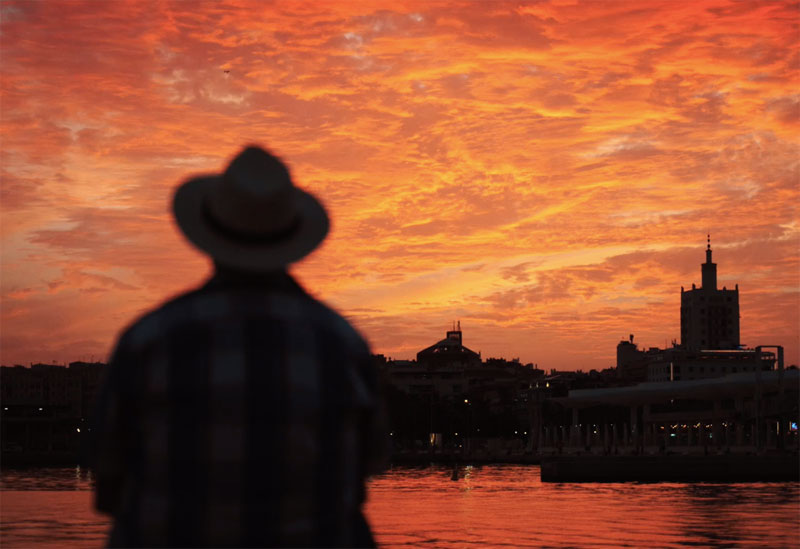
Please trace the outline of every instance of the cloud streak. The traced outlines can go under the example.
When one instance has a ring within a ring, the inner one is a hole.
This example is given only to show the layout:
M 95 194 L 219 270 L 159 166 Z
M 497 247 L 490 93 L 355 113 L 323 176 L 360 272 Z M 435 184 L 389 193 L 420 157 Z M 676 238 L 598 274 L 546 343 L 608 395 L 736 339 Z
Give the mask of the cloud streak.
M 489 356 L 519 357 L 548 368 L 599 368 L 613 364 L 615 343 L 632 332 L 648 346 L 678 338 L 680 287 L 698 283 L 706 232 L 711 231 L 722 285 L 740 284 L 743 342 L 785 344 L 788 362 L 800 363 L 800 257 L 797 76 L 800 63 L 794 4 L 714 1 L 688 3 L 609 4 L 593 2 L 408 2 L 365 5 L 243 2 L 137 4 L 117 3 L 97 11 L 95 2 L 5 3 L 0 24 L 3 146 L 0 156 L 2 227 L 2 362 L 7 363 L 106 355 L 117 331 L 148 307 L 202 281 L 209 271 L 207 261 L 177 234 L 167 209 L 174 187 L 190 175 L 219 170 L 244 143 L 264 143 L 288 162 L 297 183 L 322 198 L 334 219 L 331 235 L 321 249 L 292 269 L 310 290 L 343 311 L 366 333 L 376 351 L 403 359 L 437 339 L 452 320 L 462 319 L 467 344 Z

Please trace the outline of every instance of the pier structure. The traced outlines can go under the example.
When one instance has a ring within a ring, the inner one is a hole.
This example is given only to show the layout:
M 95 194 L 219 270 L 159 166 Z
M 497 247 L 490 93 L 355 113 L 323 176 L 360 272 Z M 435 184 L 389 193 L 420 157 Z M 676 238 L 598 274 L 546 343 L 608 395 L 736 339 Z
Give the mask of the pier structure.
M 568 396 L 550 399 L 564 407 L 568 421 L 553 421 L 543 417 L 537 420 L 540 425 L 535 448 L 540 454 L 666 454 L 761 453 L 773 451 L 798 451 L 798 403 L 800 399 L 800 370 L 783 370 L 782 348 L 778 347 L 779 369 L 769 371 L 755 370 L 716 378 L 682 381 L 650 382 L 632 386 L 568 391 Z

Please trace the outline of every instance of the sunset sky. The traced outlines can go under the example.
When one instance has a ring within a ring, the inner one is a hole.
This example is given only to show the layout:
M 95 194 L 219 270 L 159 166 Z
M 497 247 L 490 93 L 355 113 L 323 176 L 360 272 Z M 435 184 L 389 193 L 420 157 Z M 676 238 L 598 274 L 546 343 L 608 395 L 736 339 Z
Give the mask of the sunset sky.
M 465 345 L 487 357 L 519 358 L 545 369 L 597 369 L 614 365 L 616 342 L 632 333 L 640 345 L 662 347 L 680 336 L 680 288 L 699 281 L 709 231 L 721 288 L 739 283 L 742 343 L 785 345 L 787 365 L 800 362 L 800 183 L 799 4 L 795 2 L 580 2 L 557 0 L 546 2 L 72 2 L 5 2 L 0 5 L 2 276 L 2 364 L 106 359 L 117 333 L 144 311 L 186 289 L 199 285 L 210 273 L 209 261 L 186 243 L 168 213 L 174 188 L 192 174 L 220 171 L 245 143 L 260 143 L 287 161 L 297 184 L 318 196 L 330 212 L 333 229 L 322 247 L 291 270 L 313 294 L 339 310 L 363 332 L 375 351 L 396 358 L 412 358 L 460 319 Z

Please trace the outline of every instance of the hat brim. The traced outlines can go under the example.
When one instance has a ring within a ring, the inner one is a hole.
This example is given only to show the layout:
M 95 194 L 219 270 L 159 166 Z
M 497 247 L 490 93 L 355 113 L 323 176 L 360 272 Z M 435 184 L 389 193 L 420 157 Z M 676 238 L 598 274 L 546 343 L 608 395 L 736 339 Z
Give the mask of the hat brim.
M 204 201 L 210 190 L 221 182 L 221 176 L 204 176 L 189 180 L 178 188 L 173 198 L 173 211 L 177 225 L 192 244 L 209 255 L 219 264 L 250 272 L 268 272 L 282 268 L 305 257 L 323 241 L 329 230 L 329 219 L 323 206 L 312 194 L 295 187 L 295 204 L 298 217 L 297 223 L 290 232 L 277 238 L 262 241 L 240 238 L 222 231 L 211 222 L 205 212 Z

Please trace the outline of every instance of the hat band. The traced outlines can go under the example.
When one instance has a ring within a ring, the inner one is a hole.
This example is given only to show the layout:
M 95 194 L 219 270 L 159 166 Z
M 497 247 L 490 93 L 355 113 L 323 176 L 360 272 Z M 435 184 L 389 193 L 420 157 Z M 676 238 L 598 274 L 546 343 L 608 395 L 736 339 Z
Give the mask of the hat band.
M 270 244 L 285 240 L 297 232 L 301 225 L 301 217 L 297 214 L 293 219 L 286 227 L 276 232 L 262 233 L 250 233 L 231 228 L 220 223 L 210 211 L 205 203 L 202 208 L 203 216 L 207 222 L 214 230 L 222 235 L 242 242 L 256 244 Z

